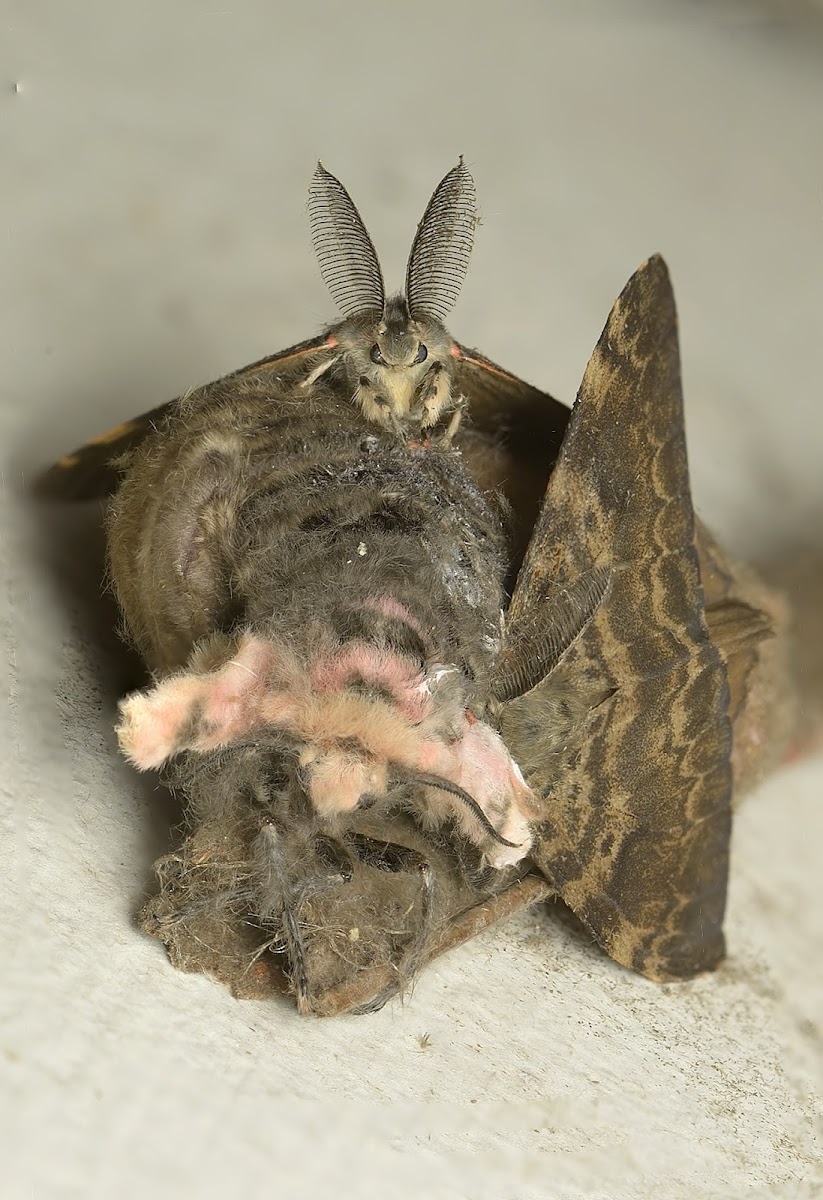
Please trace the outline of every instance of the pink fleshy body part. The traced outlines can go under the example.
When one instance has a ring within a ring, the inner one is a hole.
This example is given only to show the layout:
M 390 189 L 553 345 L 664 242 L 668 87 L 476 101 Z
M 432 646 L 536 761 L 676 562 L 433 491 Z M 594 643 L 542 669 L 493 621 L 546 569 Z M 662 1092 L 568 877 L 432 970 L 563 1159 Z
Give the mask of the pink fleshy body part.
M 155 769 L 185 748 L 205 752 L 245 737 L 253 726 L 260 725 L 259 707 L 276 660 L 276 648 L 261 639 L 245 638 L 240 644 L 237 655 L 218 671 L 205 674 L 183 674 L 171 677 L 154 688 L 131 695 L 119 703 L 120 721 L 117 732 L 121 747 L 129 760 L 141 770 Z
M 405 605 L 389 594 L 378 595 L 364 600 L 363 606 L 385 617 L 401 621 L 409 626 L 420 639 L 429 654 L 434 653 L 435 648 L 431 640 L 431 636 L 414 617 Z
M 393 697 L 397 709 L 404 718 L 416 725 L 431 712 L 431 699 L 429 690 L 423 686 L 426 681 L 422 672 L 402 656 L 381 650 L 362 642 L 352 642 L 332 655 L 316 660 L 310 667 L 311 684 L 320 692 L 340 692 L 355 677 L 369 684 L 383 688 Z
M 135 693 L 121 701 L 119 707 L 120 721 L 116 730 L 122 751 L 131 762 L 141 770 L 157 769 L 183 748 L 180 744 L 181 733 L 192 711 L 205 695 L 205 686 L 199 677 L 180 676 L 171 679 L 152 691 Z
M 437 805 L 457 818 L 467 836 L 483 849 L 489 862 L 498 868 L 521 860 L 532 846 L 529 819 L 536 815 L 535 799 L 497 732 L 467 712 L 457 737 L 449 741 L 437 724 L 434 703 L 426 678 L 403 657 L 356 643 L 313 664 L 301 676 L 286 651 L 256 636 L 242 638 L 236 656 L 216 672 L 173 676 L 151 689 L 131 695 L 121 703 L 118 734 L 123 752 L 141 770 L 156 768 L 182 750 L 205 752 L 246 739 L 255 729 L 280 728 L 304 748 L 299 755 L 309 797 L 318 813 L 328 816 L 354 810 L 364 795 L 386 795 L 391 767 L 438 776 L 471 795 L 491 825 L 513 847 L 494 843 L 475 815 L 458 797 L 439 792 Z M 372 699 L 345 688 L 345 682 L 356 675 L 381 684 L 396 702 Z
M 470 715 L 460 739 L 447 746 L 427 745 L 424 749 L 424 771 L 436 773 L 458 786 L 474 798 L 500 836 L 516 844 L 511 847 L 496 844 L 485 852 L 489 862 L 498 867 L 514 864 L 525 856 L 532 844 L 530 821 L 537 813 L 535 797 L 498 734 L 487 724 Z M 464 824 L 473 820 L 472 815 L 465 810 L 458 810 Z
M 322 815 L 329 816 L 354 810 L 365 794 L 379 796 L 385 794 L 388 782 L 388 771 L 385 765 L 368 761 L 341 750 L 332 750 L 325 753 L 316 754 L 311 751 L 301 757 L 308 794 L 316 810 Z

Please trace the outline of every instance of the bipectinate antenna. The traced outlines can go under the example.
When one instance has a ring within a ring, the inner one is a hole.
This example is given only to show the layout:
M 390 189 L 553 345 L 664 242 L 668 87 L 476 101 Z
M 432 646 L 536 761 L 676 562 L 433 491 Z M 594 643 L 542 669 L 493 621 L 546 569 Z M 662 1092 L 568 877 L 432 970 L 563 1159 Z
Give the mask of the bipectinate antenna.
M 309 189 L 308 207 L 312 241 L 323 278 L 341 313 L 347 317 L 369 312 L 383 313 L 385 292 L 381 268 L 373 244 L 356 207 L 341 182 L 319 163 Z
M 407 268 L 406 293 L 410 315 L 414 318 L 427 317 L 443 321 L 455 304 L 465 277 L 472 248 L 477 220 L 474 182 L 461 157 L 459 163 L 447 173 L 432 195 L 419 226 L 411 249 Z

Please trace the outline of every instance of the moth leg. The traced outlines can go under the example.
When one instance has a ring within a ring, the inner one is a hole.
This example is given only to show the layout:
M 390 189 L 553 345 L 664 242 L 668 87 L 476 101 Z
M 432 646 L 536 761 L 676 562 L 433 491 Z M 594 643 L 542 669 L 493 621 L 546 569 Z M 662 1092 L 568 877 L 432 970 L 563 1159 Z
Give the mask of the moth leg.
M 388 400 L 372 382 L 367 376 L 361 376 L 358 382 L 358 386 L 353 395 L 353 399 L 366 418 L 398 434 L 402 433 L 401 426 Z
M 346 846 L 327 837 L 310 835 L 292 839 L 292 845 L 288 838 L 288 828 L 279 828 L 275 819 L 268 819 L 263 826 L 254 848 L 254 861 L 257 898 L 257 918 L 264 923 L 273 924 L 284 946 L 289 963 L 289 974 L 298 1009 L 302 1013 L 310 1012 L 308 952 L 299 916 L 302 904 L 313 895 L 349 881 L 354 873 Z M 316 862 L 316 870 L 305 873 L 305 862 Z
M 448 446 L 452 443 L 458 431 L 467 406 L 467 400 L 465 396 L 460 395 L 455 406 L 447 427 L 443 434 L 437 440 L 438 445 Z
M 422 407 L 421 428 L 426 429 L 435 425 L 451 401 L 451 386 L 449 376 L 443 365 L 435 362 L 424 378 L 420 391 L 420 399 Z
M 306 390 L 310 387 L 339 361 L 341 355 L 337 355 L 322 363 L 309 373 L 309 374 L 302 382 L 300 386 Z
M 297 906 L 294 885 L 287 861 L 285 840 L 273 821 L 266 821 L 262 827 L 253 850 L 253 870 L 257 902 L 255 915 L 263 925 L 273 925 L 284 946 L 289 964 L 289 975 L 299 1011 L 305 1011 L 308 1003 L 308 982 L 307 951 L 295 910 Z

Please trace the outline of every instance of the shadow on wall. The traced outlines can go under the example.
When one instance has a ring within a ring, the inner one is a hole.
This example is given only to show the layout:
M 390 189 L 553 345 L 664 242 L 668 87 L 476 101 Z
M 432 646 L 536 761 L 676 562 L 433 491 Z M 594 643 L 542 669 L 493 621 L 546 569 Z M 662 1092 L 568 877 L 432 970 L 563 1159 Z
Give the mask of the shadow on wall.
M 767 582 L 783 591 L 788 597 L 792 610 L 792 642 L 794 672 L 801 708 L 801 740 L 808 740 L 812 748 L 823 748 L 823 543 L 810 539 L 764 554 L 756 566 Z M 823 537 L 823 511 L 811 529 L 820 529 Z
M 76 503 L 38 496 L 35 481 L 23 496 L 31 517 L 32 555 L 49 578 L 59 603 L 68 616 L 74 651 L 83 669 L 103 699 L 103 720 L 115 725 L 117 701 L 126 693 L 145 683 L 145 667 L 117 636 L 119 616 L 114 597 L 105 587 L 105 541 L 103 527 L 104 504 L 99 501 Z M 152 865 L 157 857 L 170 849 L 172 842 L 171 828 L 181 820 L 180 804 L 158 784 L 154 775 L 137 776 L 144 798 L 148 822 L 145 852 L 145 895 L 154 890 Z M 142 899 L 135 898 L 135 909 Z

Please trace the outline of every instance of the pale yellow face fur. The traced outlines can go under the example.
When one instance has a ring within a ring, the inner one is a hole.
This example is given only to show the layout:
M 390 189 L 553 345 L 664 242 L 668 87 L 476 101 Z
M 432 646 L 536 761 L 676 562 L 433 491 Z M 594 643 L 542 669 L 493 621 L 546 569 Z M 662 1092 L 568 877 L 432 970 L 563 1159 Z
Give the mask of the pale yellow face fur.
M 342 323 L 334 332 L 352 383 L 354 401 L 369 420 L 392 429 L 415 424 L 422 429 L 430 429 L 453 404 L 451 385 L 455 361 L 453 340 L 440 322 L 433 320 L 411 320 L 402 295 L 389 300 L 384 314 L 372 322 L 360 318 Z

